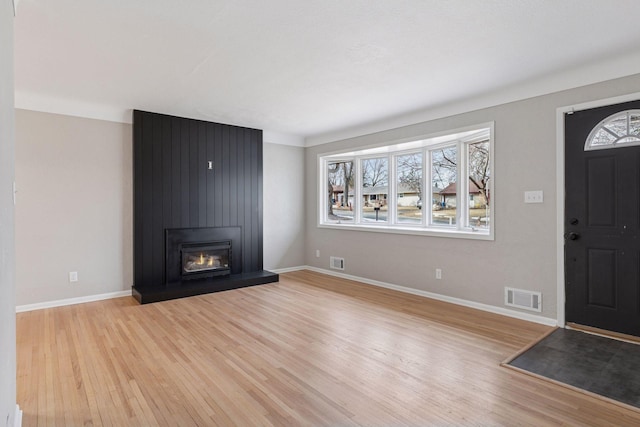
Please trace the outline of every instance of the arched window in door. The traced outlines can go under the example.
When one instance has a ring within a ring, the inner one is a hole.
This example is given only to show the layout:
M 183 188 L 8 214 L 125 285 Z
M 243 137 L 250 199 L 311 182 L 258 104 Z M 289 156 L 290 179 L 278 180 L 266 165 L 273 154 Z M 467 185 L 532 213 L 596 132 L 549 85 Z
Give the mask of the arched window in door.
M 636 109 L 634 110 L 628 110 L 616 113 L 606 118 L 593 128 L 586 140 L 584 150 L 586 151 L 613 148 L 617 148 L 634 145 L 640 145 L 640 110 Z

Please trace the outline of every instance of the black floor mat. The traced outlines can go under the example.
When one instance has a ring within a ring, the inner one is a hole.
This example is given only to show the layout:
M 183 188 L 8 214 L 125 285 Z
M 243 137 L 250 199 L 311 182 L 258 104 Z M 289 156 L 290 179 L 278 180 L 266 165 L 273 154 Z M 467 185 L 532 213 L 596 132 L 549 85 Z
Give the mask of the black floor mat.
M 515 367 L 619 401 L 640 408 L 640 345 L 625 342 L 568 329 L 558 329 L 507 364 Z

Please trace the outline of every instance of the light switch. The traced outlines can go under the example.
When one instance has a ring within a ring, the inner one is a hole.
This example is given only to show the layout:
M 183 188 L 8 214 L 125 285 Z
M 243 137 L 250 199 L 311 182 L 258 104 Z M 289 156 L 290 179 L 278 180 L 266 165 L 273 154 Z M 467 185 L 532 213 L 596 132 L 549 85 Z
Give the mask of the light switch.
M 543 203 L 543 192 L 542 190 L 539 190 L 535 191 L 525 191 L 524 196 L 524 202 L 527 203 Z

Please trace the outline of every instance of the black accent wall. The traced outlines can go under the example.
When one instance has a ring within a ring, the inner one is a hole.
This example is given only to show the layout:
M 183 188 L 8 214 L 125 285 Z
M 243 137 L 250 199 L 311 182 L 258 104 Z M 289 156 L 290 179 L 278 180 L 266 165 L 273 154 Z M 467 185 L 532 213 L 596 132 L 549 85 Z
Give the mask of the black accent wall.
M 239 226 L 242 230 L 242 273 L 263 271 L 263 254 L 262 131 L 260 130 L 134 110 L 133 116 L 134 214 L 134 289 L 165 286 L 165 229 Z M 212 170 L 208 167 L 212 161 Z

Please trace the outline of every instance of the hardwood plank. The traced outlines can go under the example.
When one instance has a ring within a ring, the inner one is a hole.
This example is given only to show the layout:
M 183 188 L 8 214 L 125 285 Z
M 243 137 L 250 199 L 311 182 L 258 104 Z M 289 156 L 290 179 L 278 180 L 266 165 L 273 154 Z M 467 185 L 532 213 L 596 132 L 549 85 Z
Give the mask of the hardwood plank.
M 501 361 L 552 328 L 307 271 L 282 274 L 277 283 L 140 306 L 129 297 L 17 314 L 18 401 L 24 412 L 23 425 L 166 426 L 267 425 L 639 425 L 640 412 L 499 366 Z

